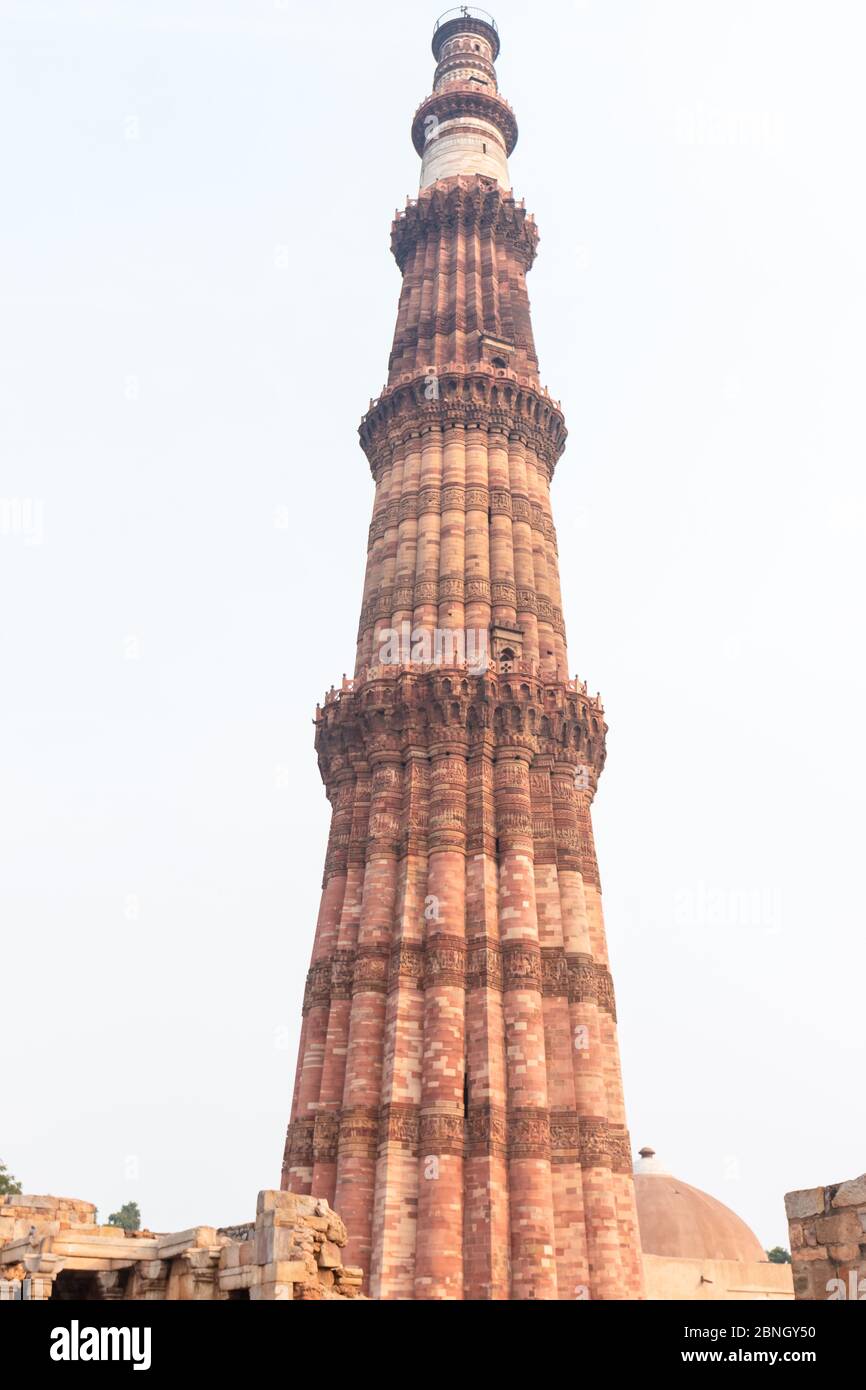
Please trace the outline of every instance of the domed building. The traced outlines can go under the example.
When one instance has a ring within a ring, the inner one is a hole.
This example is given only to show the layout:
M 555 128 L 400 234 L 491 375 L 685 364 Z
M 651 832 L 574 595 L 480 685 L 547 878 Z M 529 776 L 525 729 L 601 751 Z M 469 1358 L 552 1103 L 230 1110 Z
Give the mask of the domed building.
M 718 1300 L 784 1299 L 793 1297 L 791 1266 L 772 1264 L 757 1238 L 743 1220 L 716 1198 L 674 1177 L 658 1160 L 653 1149 L 643 1147 L 633 1172 L 648 1299 L 660 1300 L 693 1299 Z

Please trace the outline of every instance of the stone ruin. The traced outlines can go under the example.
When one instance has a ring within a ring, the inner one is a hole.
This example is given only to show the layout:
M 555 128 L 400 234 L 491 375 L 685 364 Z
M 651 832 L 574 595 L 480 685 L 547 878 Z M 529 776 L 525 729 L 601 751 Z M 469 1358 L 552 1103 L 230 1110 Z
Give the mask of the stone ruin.
M 96 1223 L 96 1208 L 89 1202 L 48 1196 L 10 1195 L 0 1197 L 0 1300 L 226 1300 L 231 1299 L 320 1301 L 362 1298 L 362 1269 L 344 1266 L 341 1253 L 348 1239 L 344 1223 L 324 1199 L 271 1190 L 259 1192 L 254 1222 L 219 1228 L 200 1226 L 165 1235 L 145 1230 L 132 1232 Z
M 784 1199 L 789 1226 L 795 1298 L 799 1300 L 866 1300 L 866 1174 L 851 1181 L 788 1193 Z

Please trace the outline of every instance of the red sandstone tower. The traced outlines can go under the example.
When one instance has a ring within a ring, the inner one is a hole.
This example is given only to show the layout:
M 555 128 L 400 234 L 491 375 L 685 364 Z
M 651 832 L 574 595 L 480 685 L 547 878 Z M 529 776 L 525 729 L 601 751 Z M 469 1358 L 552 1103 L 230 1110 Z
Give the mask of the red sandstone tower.
M 500 48 L 495 22 L 481 11 L 460 8 L 435 26 L 435 89 L 415 113 L 411 136 L 422 161 L 420 192 L 392 224 L 392 248 L 403 278 L 387 385 L 361 422 L 360 438 L 376 484 L 355 673 L 316 713 L 316 746 L 332 814 L 321 905 L 304 1002 L 303 1026 L 283 1171 L 283 1187 L 328 1198 L 350 1231 L 349 1262 L 364 1266 L 372 1295 L 388 1299 L 625 1299 L 642 1297 L 641 1260 L 616 1028 L 590 808 L 606 752 L 602 703 L 569 675 L 549 486 L 567 437 L 562 412 L 540 383 L 525 278 L 537 251 L 536 225 L 511 192 L 507 160 L 518 139 L 514 114 L 498 92 L 494 63 Z

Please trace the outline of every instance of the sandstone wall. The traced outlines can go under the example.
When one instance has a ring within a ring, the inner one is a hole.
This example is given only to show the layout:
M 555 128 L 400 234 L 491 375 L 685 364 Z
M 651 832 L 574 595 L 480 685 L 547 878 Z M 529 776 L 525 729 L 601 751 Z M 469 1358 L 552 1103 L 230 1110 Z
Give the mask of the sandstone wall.
M 789 1193 L 785 1199 L 790 1234 L 795 1296 L 798 1300 L 851 1299 L 866 1300 L 866 1174 L 852 1181 Z
M 643 1254 L 643 1264 L 646 1286 L 646 1297 L 650 1300 L 758 1301 L 763 1300 L 791 1300 L 793 1296 L 791 1266 L 762 1262 L 683 1258 Z
M 96 1207 L 92 1203 L 70 1198 L 59 1198 L 47 1195 L 0 1195 L 0 1246 L 10 1241 L 26 1236 L 33 1226 L 43 1232 L 49 1225 L 53 1230 L 68 1229 L 79 1225 L 95 1228 Z
M 222 1248 L 219 1261 L 219 1296 L 230 1296 L 232 1292 L 247 1289 L 251 1298 L 310 1301 L 338 1300 L 361 1297 L 362 1269 L 343 1266 L 342 1251 L 347 1242 L 346 1227 L 324 1199 L 267 1189 L 259 1194 L 255 1226 L 246 1240 L 231 1242 Z
M 174 1233 L 134 1232 L 95 1224 L 96 1209 L 92 1204 L 64 1198 L 19 1196 L 0 1198 L 0 1299 L 43 1299 L 208 1301 L 234 1299 L 301 1301 L 345 1300 L 362 1297 L 362 1270 L 342 1263 L 347 1236 L 344 1224 L 325 1199 L 265 1189 L 259 1193 L 255 1220 L 240 1225 L 218 1228 L 198 1226 Z

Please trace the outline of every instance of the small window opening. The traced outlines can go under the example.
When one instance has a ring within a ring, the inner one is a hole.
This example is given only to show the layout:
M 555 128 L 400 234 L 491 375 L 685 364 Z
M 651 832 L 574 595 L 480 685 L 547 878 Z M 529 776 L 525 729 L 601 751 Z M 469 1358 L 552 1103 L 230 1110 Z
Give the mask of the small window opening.
M 463 1111 L 464 1117 L 468 1116 L 469 1102 L 469 1088 L 468 1075 L 464 1072 L 463 1087 Z

